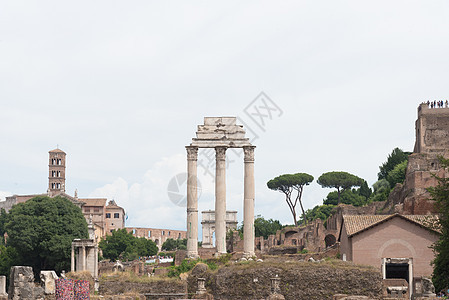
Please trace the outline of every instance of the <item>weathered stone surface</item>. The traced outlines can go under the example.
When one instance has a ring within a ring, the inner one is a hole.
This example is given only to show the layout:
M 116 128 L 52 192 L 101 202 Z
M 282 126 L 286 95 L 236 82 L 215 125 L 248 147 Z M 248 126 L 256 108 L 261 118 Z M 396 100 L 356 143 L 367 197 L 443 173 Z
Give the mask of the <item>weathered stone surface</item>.
M 99 293 L 104 296 L 113 295 L 126 294 L 124 293 L 135 294 L 156 293 L 183 294 L 187 292 L 187 282 L 175 279 L 168 279 L 166 280 L 157 280 L 150 282 L 132 282 L 108 280 L 100 282 Z
M 0 296 L 7 296 L 6 291 L 6 276 L 0 276 Z
M 281 247 L 271 247 L 268 252 L 269 255 L 275 255 L 290 254 L 294 254 L 298 252 L 298 248 L 297 247 L 289 246 L 283 246 Z
M 314 299 L 318 300 L 331 299 L 334 293 L 348 292 L 348 294 L 368 296 L 364 299 L 380 299 L 382 291 L 382 278 L 380 272 L 374 268 L 358 266 L 354 266 L 348 263 L 332 262 L 313 263 L 301 262 L 266 262 L 260 263 L 254 262 L 250 263 L 246 262 L 233 264 L 222 267 L 215 271 L 208 270 L 201 274 L 197 274 L 192 271 L 187 279 L 189 293 L 195 293 L 197 289 L 197 277 L 205 278 L 206 290 L 213 295 L 215 300 L 222 299 L 267 299 L 271 293 L 270 289 L 271 279 L 277 275 L 281 278 L 279 294 L 283 295 L 286 299 Z
M 58 276 L 57 276 L 55 271 L 41 271 L 40 273 L 40 277 L 42 284 L 44 288 L 44 293 L 48 295 L 49 294 L 54 294 L 55 292 L 55 280 L 58 279 Z
M 37 300 L 44 299 L 44 289 L 41 287 L 37 287 L 34 283 L 34 276 L 33 271 L 31 267 L 23 266 L 15 266 L 11 268 L 9 289 L 8 290 L 8 299 L 13 300 Z

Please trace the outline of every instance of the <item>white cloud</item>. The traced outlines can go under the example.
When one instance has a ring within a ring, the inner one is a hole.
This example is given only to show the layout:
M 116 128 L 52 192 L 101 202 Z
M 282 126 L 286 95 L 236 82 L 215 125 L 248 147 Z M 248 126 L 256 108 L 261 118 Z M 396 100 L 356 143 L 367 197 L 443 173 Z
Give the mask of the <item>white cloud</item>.
M 177 206 L 169 200 L 167 193 L 167 185 L 170 179 L 177 174 L 184 172 L 186 163 L 185 158 L 180 154 L 165 158 L 154 164 L 152 168 L 145 173 L 141 182 L 129 184 L 127 181 L 120 177 L 112 182 L 94 190 L 88 197 L 106 197 L 109 199 L 113 199 L 126 210 L 128 217 L 127 226 L 133 226 L 163 228 L 168 227 L 174 229 L 183 229 L 185 226 L 185 209 Z
M 5 201 L 7 196 L 11 196 L 12 194 L 11 192 L 1 191 L 0 192 L 0 201 Z

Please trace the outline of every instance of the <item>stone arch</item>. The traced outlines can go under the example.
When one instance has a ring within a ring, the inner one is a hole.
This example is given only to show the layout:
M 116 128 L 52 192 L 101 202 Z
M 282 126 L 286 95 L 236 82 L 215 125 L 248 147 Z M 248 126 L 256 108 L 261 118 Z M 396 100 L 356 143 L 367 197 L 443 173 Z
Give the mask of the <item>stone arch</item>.
M 331 234 L 329 234 L 325 236 L 325 244 L 326 248 L 332 246 L 336 243 L 336 239 L 335 235 Z
M 299 233 L 295 230 L 290 230 L 286 232 L 285 231 L 284 238 L 284 243 L 286 244 L 290 244 L 294 246 L 297 246 L 298 244 L 298 238 L 294 236 Z
M 159 245 L 159 239 L 155 239 L 155 242 L 158 247 Z
M 388 255 L 384 253 L 387 248 L 388 247 L 394 244 L 398 244 L 401 245 L 410 252 L 412 258 L 413 257 L 417 257 L 416 251 L 415 250 L 413 246 L 407 241 L 400 239 L 391 239 L 387 241 L 379 248 L 378 253 L 378 257 L 381 258 L 388 256 Z
M 285 233 L 285 239 L 288 239 L 292 237 L 293 235 L 297 233 L 297 231 L 291 230 L 286 232 Z

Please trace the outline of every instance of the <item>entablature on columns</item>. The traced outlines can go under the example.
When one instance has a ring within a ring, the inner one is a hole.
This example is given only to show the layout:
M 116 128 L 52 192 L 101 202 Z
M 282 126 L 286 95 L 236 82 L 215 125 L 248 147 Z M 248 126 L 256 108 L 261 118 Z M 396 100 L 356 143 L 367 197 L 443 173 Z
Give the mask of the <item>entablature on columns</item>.
M 226 148 L 242 148 L 248 146 L 252 146 L 248 138 L 245 137 L 245 130 L 242 125 L 236 125 L 236 117 L 204 117 L 204 125 L 199 125 L 196 134 L 196 138 L 193 138 L 190 147 L 207 148 L 225 147 Z

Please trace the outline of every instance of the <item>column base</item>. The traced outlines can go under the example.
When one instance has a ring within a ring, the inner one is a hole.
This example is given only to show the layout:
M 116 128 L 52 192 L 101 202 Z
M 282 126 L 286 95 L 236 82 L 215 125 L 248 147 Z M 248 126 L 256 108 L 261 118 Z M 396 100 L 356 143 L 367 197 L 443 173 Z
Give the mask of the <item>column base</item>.
M 214 255 L 215 258 L 218 258 L 227 254 L 227 252 L 219 253 L 221 252 L 215 252 Z
M 186 257 L 189 259 L 198 259 L 199 257 L 198 253 L 193 252 L 191 253 L 187 253 Z
M 249 259 L 247 258 L 252 258 L 256 256 L 255 253 L 256 252 L 244 252 L 243 255 L 243 257 Z

